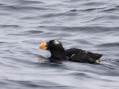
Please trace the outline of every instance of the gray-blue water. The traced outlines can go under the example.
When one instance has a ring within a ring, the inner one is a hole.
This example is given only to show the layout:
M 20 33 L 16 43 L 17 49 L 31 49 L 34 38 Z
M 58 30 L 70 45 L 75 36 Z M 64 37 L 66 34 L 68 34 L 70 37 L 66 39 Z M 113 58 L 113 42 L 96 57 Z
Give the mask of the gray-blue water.
M 0 89 L 119 89 L 119 0 L 0 0 Z M 39 44 L 44 41 L 48 41 L 52 39 L 57 39 L 61 41 L 66 50 L 68 48 L 74 47 L 86 50 L 103 54 L 100 65 L 94 65 L 85 63 L 65 62 L 61 63 L 63 64 L 58 64 L 44 63 L 41 57 L 38 57 L 41 55 L 48 58 L 51 54 L 47 51 L 43 51 L 39 49 Z

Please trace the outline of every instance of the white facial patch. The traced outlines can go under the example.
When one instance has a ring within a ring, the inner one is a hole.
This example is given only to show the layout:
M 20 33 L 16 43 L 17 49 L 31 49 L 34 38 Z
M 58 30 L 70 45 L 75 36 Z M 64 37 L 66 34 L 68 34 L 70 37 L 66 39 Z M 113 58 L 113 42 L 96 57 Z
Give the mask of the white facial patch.
M 54 40 L 54 44 L 57 45 L 61 43 L 57 40 Z

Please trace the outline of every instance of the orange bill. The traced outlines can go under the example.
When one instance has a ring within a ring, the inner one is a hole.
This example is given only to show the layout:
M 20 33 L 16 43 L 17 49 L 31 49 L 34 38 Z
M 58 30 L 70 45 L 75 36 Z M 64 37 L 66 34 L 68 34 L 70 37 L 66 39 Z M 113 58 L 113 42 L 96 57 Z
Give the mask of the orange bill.
M 47 49 L 47 43 L 46 42 L 42 42 L 39 47 L 40 49 L 45 50 Z

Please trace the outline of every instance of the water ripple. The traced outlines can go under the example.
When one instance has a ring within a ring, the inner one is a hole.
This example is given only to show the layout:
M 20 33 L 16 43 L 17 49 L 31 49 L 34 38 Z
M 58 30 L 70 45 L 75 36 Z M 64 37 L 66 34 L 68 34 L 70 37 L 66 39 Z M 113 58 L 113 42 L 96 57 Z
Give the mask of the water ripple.
M 0 52 L 0 83 L 1 89 L 34 89 L 96 89 L 118 89 L 119 85 L 118 83 L 119 81 L 119 44 L 118 40 L 119 36 L 119 25 L 118 27 L 119 19 L 118 13 L 119 7 L 119 2 L 116 0 L 73 0 L 30 0 L 0 0 L 0 22 L 1 20 L 0 27 L 0 47 L 1 45 Z M 99 65 L 95 65 L 84 63 L 66 62 L 58 63 L 60 64 L 55 63 L 51 63 L 47 60 L 50 55 L 49 51 L 43 51 L 39 49 L 39 44 L 44 41 L 48 41 L 52 39 L 57 39 L 61 41 L 65 49 L 69 48 L 74 47 L 94 52 L 103 54 L 103 57 L 99 60 L 101 61 Z

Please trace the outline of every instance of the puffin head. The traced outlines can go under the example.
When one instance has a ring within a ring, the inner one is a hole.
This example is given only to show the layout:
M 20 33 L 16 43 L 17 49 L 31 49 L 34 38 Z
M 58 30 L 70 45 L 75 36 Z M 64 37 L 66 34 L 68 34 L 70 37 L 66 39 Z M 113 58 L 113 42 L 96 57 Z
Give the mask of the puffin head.
M 45 50 L 59 50 L 63 48 L 63 47 L 60 41 L 56 40 L 51 40 L 48 42 L 42 42 L 39 47 L 40 49 Z

